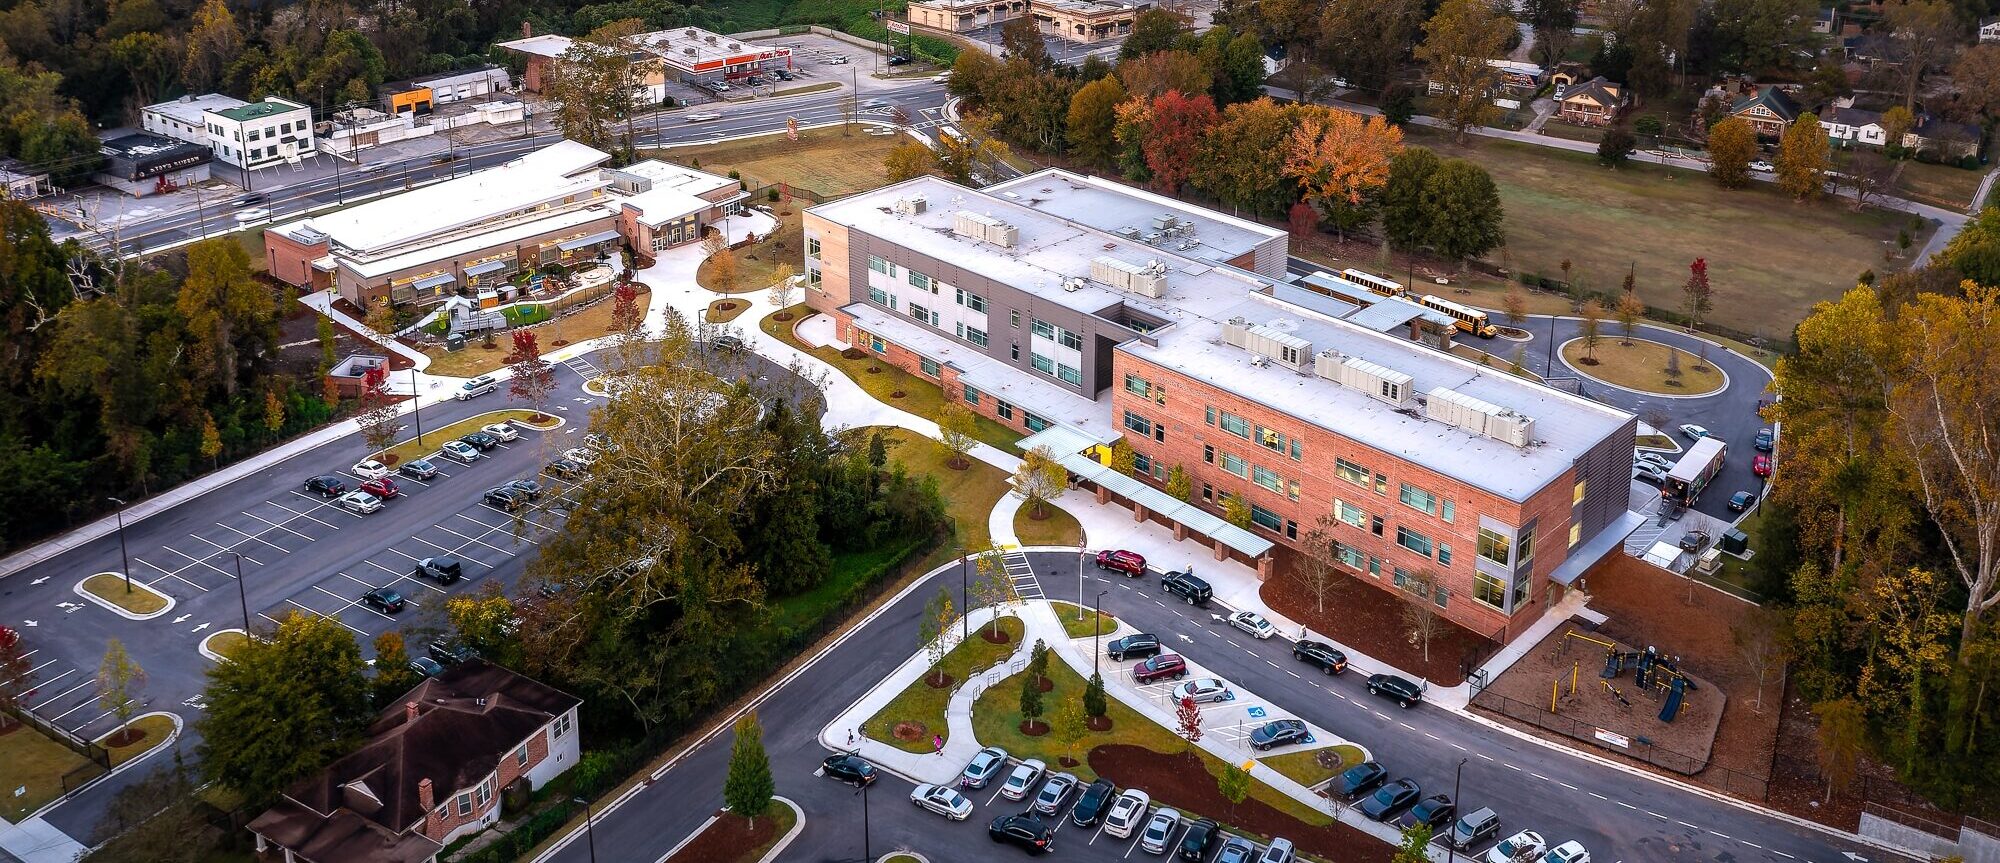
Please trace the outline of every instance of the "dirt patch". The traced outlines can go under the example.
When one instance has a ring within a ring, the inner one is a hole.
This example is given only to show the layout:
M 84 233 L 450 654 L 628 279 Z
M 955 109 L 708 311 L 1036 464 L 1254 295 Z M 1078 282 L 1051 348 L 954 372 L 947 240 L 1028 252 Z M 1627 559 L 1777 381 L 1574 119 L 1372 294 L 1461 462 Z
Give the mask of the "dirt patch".
M 1011 637 L 1007 631 L 990 626 L 981 628 L 981 637 L 988 642 L 994 644 L 1004 644 L 1011 641 Z
M 747 824 L 741 817 L 728 813 L 719 813 L 719 818 L 668 859 L 668 863 L 714 863 L 741 859 L 747 849 L 761 848 L 775 839 L 779 828 L 778 819 L 771 817 L 761 817 Z
M 1110 730 L 1113 726 L 1113 721 L 1107 716 L 1101 716 L 1097 717 L 1090 717 L 1087 722 L 1087 727 L 1094 732 L 1102 732 Z
M 1050 726 L 1042 721 L 1024 720 L 1019 725 L 1019 730 L 1023 735 L 1031 737 L 1039 737 L 1047 734 L 1050 730 Z
M 1339 578 L 1322 611 L 1300 572 L 1300 559 L 1296 552 L 1279 546 L 1271 551 L 1276 559 L 1276 573 L 1260 587 L 1260 596 L 1274 611 L 1387 664 L 1443 686 L 1457 685 L 1500 646 L 1494 641 L 1445 621 L 1447 625 L 1431 641 L 1427 660 L 1421 645 L 1411 643 L 1404 620 L 1403 599 L 1354 575 Z
M 929 733 L 929 729 L 924 723 L 906 721 L 897 723 L 891 733 L 899 740 L 906 741 L 914 741 L 925 739 Z
M 1292 840 L 1299 851 L 1344 863 L 1389 863 L 1395 849 L 1349 826 L 1336 823 L 1327 827 L 1312 827 L 1258 800 L 1252 798 L 1233 806 L 1220 795 L 1215 778 L 1196 761 L 1180 755 L 1164 754 L 1131 745 L 1108 745 L 1095 748 L 1087 756 L 1092 770 L 1122 787 L 1144 788 L 1159 803 L 1190 813 L 1197 813 L 1248 832 L 1267 837 L 1282 836 Z
M 924 679 L 925 685 L 933 689 L 945 689 L 953 687 L 957 680 L 954 676 L 940 672 L 927 675 Z

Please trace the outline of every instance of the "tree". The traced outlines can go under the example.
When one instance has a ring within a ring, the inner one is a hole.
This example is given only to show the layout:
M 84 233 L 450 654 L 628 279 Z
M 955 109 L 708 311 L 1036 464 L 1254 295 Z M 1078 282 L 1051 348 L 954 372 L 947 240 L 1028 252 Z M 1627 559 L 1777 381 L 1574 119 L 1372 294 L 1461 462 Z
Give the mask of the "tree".
M 1302 576 L 1308 590 L 1314 598 L 1316 611 L 1324 613 L 1326 598 L 1335 593 L 1344 577 L 1340 570 L 1336 536 L 1340 523 L 1334 513 L 1328 512 L 1317 517 L 1313 525 L 1303 536 L 1300 548 L 1303 559 Z
M 1113 442 L 1106 464 L 1111 469 L 1127 476 L 1145 477 L 1145 474 L 1139 473 L 1137 469 L 1137 456 L 1130 444 L 1122 436 Z
M 1518 328 L 1528 315 L 1528 298 L 1524 288 L 1518 283 L 1510 284 L 1502 299 L 1502 309 L 1503 315 L 1510 325 Z
M 1031 674 L 1022 677 L 1018 699 L 1018 708 L 1023 720 L 1022 725 L 1024 730 L 1040 726 L 1039 719 L 1043 711 L 1042 692 L 1038 678 Z
M 420 682 L 419 676 L 410 666 L 410 660 L 402 634 L 395 630 L 386 630 L 374 639 L 373 645 L 375 652 L 372 702 L 377 709 L 387 707 Z
M 1817 115 L 1807 111 L 1788 127 L 1782 137 L 1776 165 L 1779 186 L 1797 201 L 1816 199 L 1824 193 L 1829 165 L 1829 139 L 1819 124 Z
M 185 40 L 185 54 L 181 67 L 182 83 L 192 92 L 209 92 L 219 85 L 227 68 L 238 58 L 243 46 L 243 36 L 225 0 L 205 0 L 194 14 L 194 23 Z
M 1018 601 L 1019 597 L 1013 580 L 1005 565 L 1004 552 L 997 547 L 990 547 L 977 553 L 973 557 L 976 574 L 971 585 L 973 600 L 977 605 L 994 608 L 994 614 L 990 617 L 987 632 L 989 640 L 1000 641 L 1001 635 L 998 625 L 1000 607 Z
M 1611 126 L 1600 140 L 1597 152 L 1599 162 L 1605 166 L 1615 168 L 1624 164 L 1637 146 L 1636 138 L 1628 127 L 1621 122 Z
M 1894 106 L 1883 112 L 1880 123 L 1884 133 L 1885 147 L 1900 150 L 1904 147 L 1905 136 L 1916 126 L 1916 119 L 1909 109 L 1899 105 Z
M 1764 606 L 1754 608 L 1740 619 L 1731 631 L 1733 645 L 1746 667 L 1757 678 L 1756 711 L 1761 712 L 1766 679 L 1771 672 L 1783 666 L 1787 657 L 1786 639 L 1782 630 L 1784 616 Z
M 1129 97 L 1141 99 L 1149 103 L 1168 92 L 1177 91 L 1185 96 L 1206 95 L 1213 85 L 1213 76 L 1196 55 L 1186 51 L 1166 50 L 1140 56 L 1123 61 L 1119 64 L 1116 75 Z
M 228 661 L 210 666 L 204 697 L 209 709 L 195 722 L 201 734 L 199 762 L 203 777 L 234 789 L 255 806 L 273 798 L 285 788 L 351 750 L 372 719 L 371 699 L 360 651 L 351 633 L 335 618 L 292 613 L 281 620 L 269 639 L 249 639 Z
M 1031 650 L 1026 670 L 1038 686 L 1046 681 L 1046 675 L 1051 658 L 1050 649 L 1042 639 L 1037 639 Z
M 1052 719 L 1052 734 L 1066 756 L 1074 760 L 1080 760 L 1078 747 L 1088 730 L 1089 719 L 1080 698 L 1062 698 L 1056 706 Z
M 1974 45 L 1961 53 L 1951 67 L 1950 74 L 1952 81 L 1952 103 L 1955 113 L 1962 118 L 1975 121 L 2000 115 L 2000 44 L 1987 42 Z M 1890 142 L 1900 145 L 1900 138 L 1889 138 Z
M 1301 115 L 1315 109 L 1280 104 L 1266 97 L 1230 105 L 1223 113 L 1221 120 L 1203 139 L 1190 179 L 1193 185 L 1213 195 L 1232 208 L 1260 214 L 1275 214 L 1299 199 L 1296 184 L 1287 176 L 1283 160 L 1271 157 L 1275 153 L 1282 153 Z
M 1844 697 L 1814 704 L 1811 709 L 1818 722 L 1816 732 L 1817 754 L 1821 769 L 1828 781 L 1826 800 L 1830 802 L 1834 794 L 1845 791 L 1856 776 L 1860 757 L 1867 744 L 1867 723 L 1862 710 L 1852 697 Z
M 1094 671 L 1087 683 L 1082 700 L 1085 712 L 1093 719 L 1102 719 L 1108 713 L 1108 700 L 1103 679 L 1100 673 Z
M 1122 60 L 1139 57 L 1173 48 L 1181 35 L 1186 31 L 1188 22 L 1183 16 L 1164 8 L 1154 7 L 1142 11 L 1133 18 L 1131 31 L 1121 46 L 1119 55 Z
M 1117 148 L 1114 130 L 1117 118 L 1116 109 L 1127 97 L 1125 89 L 1116 76 L 1106 76 L 1082 86 L 1071 99 L 1066 119 L 1065 132 L 1071 156 L 1087 164 L 1103 167 L 1111 165 Z
M 1240 33 L 1228 39 L 1220 51 L 1220 57 L 1214 68 L 1214 81 L 1211 93 L 1219 105 L 1230 105 L 1259 98 L 1266 74 L 1264 64 L 1265 56 L 1262 44 L 1254 34 Z M 1204 42 L 1204 57 L 1209 45 L 1221 45 L 1229 32 L 1218 27 L 1210 31 Z
M 747 825 L 754 825 L 755 819 L 770 807 L 776 789 L 767 753 L 762 742 L 762 727 L 755 711 L 745 713 L 733 726 L 734 737 L 723 792 L 725 806 L 732 812 L 745 818 Z
M 2000 208 L 1987 207 L 1962 227 L 1958 234 L 1953 237 L 1938 256 L 1941 261 L 1959 272 L 1963 277 L 1983 286 L 2000 286 Z
M 955 401 L 947 401 L 941 405 L 933 419 L 939 429 L 938 440 L 949 454 L 947 466 L 954 470 L 964 470 L 971 465 L 966 455 L 976 444 L 977 418 L 970 410 Z
M 210 463 L 211 468 L 216 467 L 216 461 L 223 451 L 223 442 L 212 413 L 205 410 L 200 412 L 202 417 L 201 436 L 198 451 L 202 458 Z
M 919 641 L 929 660 L 932 671 L 929 679 L 934 687 L 942 687 L 949 682 L 941 667 L 942 661 L 948 653 L 950 645 L 946 637 L 958 619 L 949 589 L 941 586 L 938 593 L 927 603 L 923 614 L 919 620 Z
M 359 409 L 356 417 L 364 442 L 370 453 L 378 453 L 388 448 L 394 441 L 401 428 L 398 405 L 385 390 L 385 370 L 380 367 L 366 369 L 362 377 Z
M 1250 528 L 1252 514 L 1248 503 L 1241 494 L 1223 494 L 1221 500 L 1224 520 L 1237 527 L 1246 529 Z
M 1600 331 L 1604 310 L 1600 301 L 1594 298 L 1585 302 L 1580 311 L 1579 333 L 1585 347 L 1586 362 L 1596 365 L 1595 349 L 1599 343 L 1601 335 Z
M 1389 179 L 1383 190 L 1381 207 L 1384 232 L 1393 247 L 1407 251 L 1419 248 L 1426 242 L 1431 216 L 1425 196 L 1429 180 L 1443 162 L 1433 151 L 1422 147 L 1409 147 L 1391 159 Z
M 1713 24 L 1706 39 L 1700 41 L 1700 47 L 1706 47 L 1724 69 L 1739 72 L 1759 72 L 1766 69 L 1789 67 L 1793 64 L 1792 53 L 1813 42 L 1809 24 L 1818 6 L 1810 0 L 1717 0 L 1713 9 Z
M 774 272 L 775 277 L 768 291 L 768 297 L 773 306 L 781 311 L 787 309 L 797 301 L 798 286 L 799 282 L 790 263 L 779 263 Z
M 894 183 L 930 173 L 936 165 L 933 149 L 916 140 L 906 140 L 892 148 L 883 156 L 887 182 Z
M 1529 25 L 1534 35 L 1534 55 L 1541 66 L 1551 70 L 1562 60 L 1573 37 L 1573 32 L 1579 18 L 1579 0 L 1526 0 L 1521 9 L 1525 23 Z
M 730 248 L 730 243 L 725 233 L 720 230 L 714 230 L 703 237 L 702 246 L 705 256 L 700 269 L 706 273 L 706 281 L 718 291 L 725 293 L 733 292 L 740 277 L 740 265 Z
M 0 639 L 0 731 L 9 728 L 15 723 L 14 713 L 23 707 L 23 702 L 34 690 L 34 674 L 33 665 L 23 651 L 21 638 L 14 637 L 9 639 Z
M 612 324 L 615 331 L 621 335 L 628 336 L 636 334 L 643 325 L 645 309 L 637 303 L 637 290 L 628 280 L 618 284 L 613 293 Z
M 940 133 L 933 148 L 934 172 L 961 185 L 977 185 L 975 176 L 996 176 L 999 169 L 1011 155 L 1010 147 L 993 135 L 993 120 L 981 114 L 962 118 L 956 126 L 958 134 Z
M 1010 61 L 1023 63 L 1033 70 L 1045 70 L 1054 66 L 1054 61 L 1050 54 L 1034 19 L 1029 16 L 1021 15 L 1010 19 L 1001 27 L 1001 38 L 1005 55 Z
M 1497 84 L 1500 72 L 1488 63 L 1488 59 L 1501 56 L 1516 25 L 1484 0 L 1445 0 L 1424 26 L 1425 40 L 1415 51 L 1417 59 L 1425 64 L 1428 79 L 1442 89 L 1442 117 L 1455 131 L 1461 143 L 1468 129 L 1489 124 L 1495 110 L 1490 97 Z
M 626 46 L 627 38 L 644 30 L 646 25 L 636 19 L 612 22 L 571 43 L 570 47 L 554 61 L 554 74 L 545 79 L 544 97 L 556 106 L 556 125 L 566 138 L 600 149 L 613 149 L 612 123 L 627 118 L 636 106 L 633 68 L 630 58 L 633 52 Z
M 1416 0 L 1386 0 L 1379 2 L 1364 0 L 1329 0 L 1320 18 L 1321 46 L 1333 71 L 1358 89 L 1375 90 L 1389 85 L 1408 53 L 1422 19 L 1424 5 Z
M 1218 115 L 1212 100 L 1206 93 L 1190 97 L 1177 90 L 1170 90 L 1151 101 L 1150 119 L 1141 135 L 1140 146 L 1155 187 L 1169 194 L 1176 193 L 1190 174 L 1204 138 L 1218 122 Z
M 1428 863 L 1429 858 L 1427 850 L 1433 835 L 1430 825 L 1421 821 L 1402 831 L 1401 841 L 1390 863 Z
M 1384 90 L 1380 108 L 1386 121 L 1400 128 L 1408 125 L 1415 115 L 1415 93 L 1411 87 L 1397 83 L 1387 86 Z
M 1253 25 L 1264 42 L 1284 46 L 1286 56 L 1292 60 L 1284 71 L 1289 87 L 1295 94 L 1295 102 L 1311 102 L 1308 91 L 1315 88 L 1317 76 L 1310 59 L 1314 54 L 1313 48 L 1320 43 L 1319 32 L 1322 0 L 1262 0 L 1252 5 Z
M 1707 273 L 1706 258 L 1696 258 L 1689 266 L 1690 276 L 1683 286 L 1684 300 L 1683 309 L 1689 320 L 1688 327 L 1689 333 L 1695 330 L 1703 316 L 1713 308 L 1713 296 Z
M 1964 27 L 1950 3 L 1945 0 L 1894 0 L 1884 8 L 1884 19 L 1899 66 L 1894 69 L 1904 108 L 1914 110 L 1920 82 L 1931 67 L 1944 64 L 1957 49 Z
M 1203 734 L 1202 723 L 1202 714 L 1192 697 L 1183 697 L 1178 702 L 1176 708 L 1176 717 L 1178 733 L 1187 742 L 1186 752 L 1191 752 L 1194 745 L 1198 743 Z
M 1223 764 L 1221 773 L 1217 777 L 1217 786 L 1219 794 L 1230 804 L 1232 816 L 1236 806 L 1240 804 L 1247 798 L 1251 785 L 1251 775 L 1243 767 L 1232 761 Z
M 1437 611 L 1445 590 L 1440 584 L 1437 574 L 1429 569 L 1423 569 L 1406 577 L 1401 587 L 1410 594 L 1403 604 L 1404 620 L 1411 643 L 1420 645 L 1425 663 L 1429 662 L 1429 648 L 1431 641 L 1450 624 Z
M 1164 489 L 1169 496 L 1184 502 L 1190 502 L 1192 495 L 1192 481 L 1183 466 L 1176 464 L 1169 470 Z
M 1458 262 L 1462 271 L 1467 262 L 1499 246 L 1504 240 L 1502 207 L 1496 186 L 1485 169 L 1466 159 L 1448 159 L 1441 164 L 1425 181 L 1423 200 L 1429 216 L 1423 242 L 1441 256 Z
M 513 351 L 516 358 L 511 367 L 510 393 L 512 397 L 527 404 L 536 411 L 532 421 L 542 421 L 546 406 L 556 384 L 552 365 L 542 359 L 536 336 L 532 331 L 522 329 L 512 332 Z
M 1324 109 L 1307 112 L 1291 135 L 1285 151 L 1285 174 L 1299 181 L 1304 196 L 1339 228 L 1344 241 L 1346 229 L 1371 217 L 1374 197 L 1388 184 L 1391 160 L 1402 151 L 1403 132 L 1379 117 L 1365 118 L 1350 112 Z M 1342 219 L 1341 213 L 1352 213 L 1356 216 Z
M 1014 489 L 1012 493 L 1022 498 L 1031 509 L 1031 518 L 1046 518 L 1046 503 L 1062 494 L 1068 484 L 1068 472 L 1056 459 L 1054 452 L 1045 446 L 1038 446 L 1024 454 L 1014 478 Z
M 460 643 L 472 648 L 488 659 L 501 664 L 516 664 L 515 657 L 518 652 L 517 624 L 521 611 L 496 581 L 487 581 L 479 591 L 452 595 L 443 602 L 445 621 Z
M 1717 184 L 1726 189 L 1742 188 L 1749 183 L 1749 163 L 1756 156 L 1757 146 L 1754 133 L 1747 123 L 1739 118 L 1731 117 L 1711 125 L 1708 135 L 1708 149 L 1711 160 L 1710 172 Z
M 188 272 L 175 299 L 175 308 L 186 322 L 186 330 L 192 340 L 188 358 L 197 378 L 233 397 L 249 360 L 276 346 L 278 313 L 273 293 L 252 277 L 248 254 L 241 244 L 224 237 L 194 243 L 187 251 Z
M 1613 311 L 1614 317 L 1622 331 L 1622 345 L 1630 346 L 1638 320 L 1644 315 L 1646 308 L 1644 302 L 1638 298 L 1634 292 L 1628 290 L 1623 293 Z

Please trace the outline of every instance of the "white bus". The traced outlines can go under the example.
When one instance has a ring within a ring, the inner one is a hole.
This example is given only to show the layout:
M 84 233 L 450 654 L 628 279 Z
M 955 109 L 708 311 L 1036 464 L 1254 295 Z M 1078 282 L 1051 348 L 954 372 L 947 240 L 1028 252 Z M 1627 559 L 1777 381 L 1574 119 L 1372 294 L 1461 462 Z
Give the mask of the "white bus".
M 1408 289 L 1401 284 L 1354 268 L 1342 270 L 1341 277 L 1353 283 L 1361 285 L 1378 294 L 1390 297 L 1402 297 L 1408 295 Z

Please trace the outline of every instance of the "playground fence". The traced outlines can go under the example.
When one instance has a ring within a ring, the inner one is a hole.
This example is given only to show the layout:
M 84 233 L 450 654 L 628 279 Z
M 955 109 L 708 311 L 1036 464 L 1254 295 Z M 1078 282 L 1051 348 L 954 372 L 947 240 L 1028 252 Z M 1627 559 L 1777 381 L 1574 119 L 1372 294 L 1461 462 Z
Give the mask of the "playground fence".
M 1768 799 L 1770 779 L 1711 764 L 1708 760 L 1657 745 L 1642 737 L 1626 737 L 1490 690 L 1483 690 L 1474 697 L 1472 705 L 1591 745 L 1602 751 L 1688 777 L 1698 777 L 1698 783 L 1740 798 L 1764 801 Z

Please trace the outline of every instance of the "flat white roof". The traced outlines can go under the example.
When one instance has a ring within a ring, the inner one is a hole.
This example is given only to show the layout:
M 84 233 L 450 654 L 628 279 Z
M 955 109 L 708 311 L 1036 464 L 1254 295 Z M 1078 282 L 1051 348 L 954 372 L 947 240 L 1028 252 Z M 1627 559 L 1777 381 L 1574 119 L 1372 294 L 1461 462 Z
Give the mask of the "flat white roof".
M 689 70 L 721 71 L 721 64 L 789 56 L 791 48 L 760 44 L 698 28 L 680 27 L 637 34 L 626 39 L 627 44 Z M 530 55 L 554 58 L 566 53 L 576 40 L 558 35 L 543 35 L 499 43 L 499 47 Z
M 651 190 L 621 199 L 623 204 L 638 211 L 640 215 L 640 221 L 650 228 L 656 228 L 665 223 L 706 209 L 714 205 L 705 200 L 672 187 L 656 187 Z
M 486 220 L 529 209 L 543 203 L 594 196 L 610 183 L 592 170 L 610 158 L 608 154 L 566 139 L 499 166 L 306 220 L 302 224 L 329 236 L 334 244 L 357 254 L 386 251 L 446 232 L 473 227 Z M 290 235 L 289 225 L 279 230 Z
M 678 164 L 660 160 L 645 160 L 614 170 L 646 179 L 657 189 L 664 186 L 677 189 L 692 195 L 702 195 L 721 189 L 740 186 L 740 181 Z
M 1191 234 L 1169 238 L 1164 247 L 1183 255 L 1222 262 L 1244 255 L 1267 241 L 1285 236 L 1281 230 L 1097 177 L 1085 176 L 1051 168 L 988 187 L 983 191 L 1101 231 L 1114 232 L 1126 227 L 1136 228 L 1142 235 L 1153 231 L 1152 220 L 1166 213 L 1194 224 Z M 1176 247 L 1187 238 L 1199 243 L 1184 252 Z
M 580 209 L 564 211 L 548 217 L 520 223 L 492 231 L 475 234 L 437 244 L 425 245 L 404 253 L 371 261 L 342 260 L 343 265 L 363 278 L 374 278 L 401 270 L 417 267 L 436 262 L 447 262 L 483 249 L 510 244 L 533 236 L 582 226 L 614 217 L 615 211 L 605 206 L 591 206 Z
M 503 48 L 530 55 L 557 58 L 569 50 L 574 41 L 568 36 L 549 34 L 530 37 L 498 43 L 497 47 Z
M 202 118 L 203 111 L 219 111 L 244 106 L 249 102 L 222 94 L 206 94 L 198 96 L 188 96 L 178 99 L 146 106 L 145 112 L 157 113 L 196 127 L 205 128 L 207 122 Z

